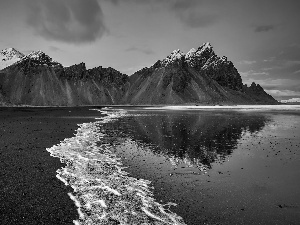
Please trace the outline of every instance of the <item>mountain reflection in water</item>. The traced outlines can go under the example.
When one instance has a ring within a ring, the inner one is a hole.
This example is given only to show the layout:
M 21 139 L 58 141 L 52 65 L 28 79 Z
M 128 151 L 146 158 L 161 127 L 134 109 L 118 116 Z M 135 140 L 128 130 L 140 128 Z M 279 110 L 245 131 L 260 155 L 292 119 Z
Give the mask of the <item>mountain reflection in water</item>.
M 211 168 L 213 162 L 224 162 L 230 154 L 236 149 L 239 141 L 245 133 L 252 134 L 259 132 L 271 119 L 262 114 L 235 112 L 189 111 L 174 112 L 154 111 L 128 111 L 129 116 L 121 118 L 116 122 L 111 124 L 106 124 L 110 127 L 105 131 L 117 133 L 114 135 L 112 133 L 108 136 L 116 136 L 116 135 L 129 138 L 142 145 L 146 145 L 150 147 L 154 153 L 164 155 L 171 159 L 180 160 L 187 160 L 194 165 L 203 165 L 207 168 Z

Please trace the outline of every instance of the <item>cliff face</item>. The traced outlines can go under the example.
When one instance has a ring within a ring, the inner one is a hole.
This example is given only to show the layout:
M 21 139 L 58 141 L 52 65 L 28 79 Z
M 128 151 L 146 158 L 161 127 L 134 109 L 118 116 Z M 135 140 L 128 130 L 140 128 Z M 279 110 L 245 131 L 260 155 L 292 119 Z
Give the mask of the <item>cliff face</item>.
M 130 77 L 130 87 L 122 101 L 132 104 L 177 104 L 198 103 L 202 102 L 207 104 L 217 102 L 217 101 L 226 99 L 226 91 L 215 81 L 211 79 L 204 74 L 200 75 L 198 72 L 191 68 L 183 61 L 179 60 L 179 61 L 169 66 L 162 66 L 161 62 L 157 62 L 153 67 L 138 72 Z
M 192 49 L 186 54 L 181 53 L 180 50 L 173 51 L 166 59 L 159 61 L 149 68 L 145 68 L 137 72 L 130 77 L 130 87 L 125 96 L 122 102 L 127 102 L 131 104 L 189 104 L 193 103 L 206 104 L 277 104 L 276 100 L 265 92 L 261 87 L 253 86 L 249 87 L 243 86 L 242 80 L 240 75 L 232 62 L 228 61 L 226 57 L 219 58 L 214 52 L 210 44 L 206 43 L 196 50 Z
M 222 86 L 227 87 L 233 90 L 242 90 L 243 83 L 240 75 L 237 70 L 234 66 L 232 62 L 227 60 L 227 57 L 224 56 L 220 59 L 214 52 L 212 47 L 209 43 L 205 43 L 196 50 L 192 48 L 185 56 L 185 60 L 189 66 L 193 68 L 197 71 L 202 73 L 216 81 Z
M 254 82 L 251 82 L 253 83 L 249 86 L 251 87 L 247 87 L 247 85 L 244 85 L 242 90 L 243 90 L 244 94 L 245 92 L 247 96 L 251 97 L 251 98 L 255 103 L 262 104 L 266 104 L 274 102 L 274 98 L 270 95 L 266 93 L 262 87 Z M 278 103 L 277 100 L 276 103 Z
M 110 68 L 106 69 L 100 67 L 90 70 L 86 70 L 84 63 L 66 68 L 62 67 L 62 65 L 51 60 L 49 61 L 40 60 L 28 58 L 19 63 L 13 65 L 5 69 L 0 75 L 0 89 L 2 94 L 8 102 L 18 105 L 19 104 L 31 105 L 48 106 L 64 105 L 64 106 L 91 105 L 116 104 L 124 94 L 128 77 Z
M 134 104 L 138 105 L 147 104 L 277 104 L 276 100 L 265 92 L 260 86 L 254 83 L 249 87 L 243 85 L 241 77 L 234 65 L 225 57 L 219 58 L 214 52 L 210 44 L 206 43 L 197 49 L 192 49 L 186 54 L 181 53 L 180 50 L 173 51 L 166 59 L 157 61 L 152 67 L 142 69 L 129 77 L 112 68 L 105 68 L 99 67 L 87 70 L 84 63 L 68 67 L 64 67 L 41 51 L 33 52 L 18 61 L 12 65 L 7 67 L 0 72 L 0 102 L 18 105 L 22 104 L 29 105 L 52 106 L 101 105 L 124 104 Z

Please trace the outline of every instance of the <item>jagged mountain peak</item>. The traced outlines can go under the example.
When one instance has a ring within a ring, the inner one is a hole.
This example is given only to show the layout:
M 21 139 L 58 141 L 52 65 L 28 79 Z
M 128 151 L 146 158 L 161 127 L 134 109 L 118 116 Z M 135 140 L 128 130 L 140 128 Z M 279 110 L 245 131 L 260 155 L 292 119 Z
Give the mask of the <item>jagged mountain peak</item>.
M 197 49 L 196 54 L 199 55 L 203 54 L 205 52 L 209 53 L 213 53 L 214 54 L 212 45 L 208 42 L 204 43 Z
M 210 58 L 215 56 L 212 45 L 208 42 L 205 42 L 207 43 L 203 43 L 199 48 L 198 46 L 197 50 L 193 48 L 185 55 L 185 59 L 189 65 L 193 67 L 199 64 L 199 60 L 201 62 L 201 66 L 202 65 Z
M 213 49 L 212 45 L 208 42 L 204 43 L 199 47 L 197 49 L 193 48 L 186 54 L 186 58 L 191 57 L 189 56 L 194 56 L 195 54 L 197 55 L 201 55 L 201 53 L 205 51 L 212 52 L 213 50 Z
M 23 58 L 24 56 L 25 55 L 14 48 L 10 47 L 11 48 L 7 48 L 0 51 L 0 70 L 1 70 L 17 62 Z
M 44 55 L 46 55 L 43 51 L 39 50 L 35 51 L 33 51 L 28 54 L 27 56 L 34 59 L 38 59 Z
M 162 66 L 167 66 L 179 60 L 183 59 L 191 66 L 195 66 L 195 63 L 196 65 L 198 61 L 202 61 L 202 66 L 210 57 L 215 56 L 212 45 L 208 42 L 206 42 L 196 49 L 194 48 L 190 49 L 185 55 L 180 49 L 175 50 L 168 56 L 163 60 L 162 61 Z
M 187 59 L 193 56 L 197 50 L 194 48 L 191 49 L 186 53 L 185 58 Z
M 10 47 L 5 49 L 4 49 L 0 51 L 1 56 L 5 57 L 8 60 L 14 57 L 16 57 L 20 58 L 24 57 L 24 54 L 14 48 Z
M 180 49 L 176 49 L 178 50 L 175 50 L 168 56 L 163 60 L 162 61 L 162 65 L 166 66 L 176 61 L 181 59 L 184 55 L 184 54 Z
M 203 45 L 198 48 L 199 50 L 199 48 L 204 49 L 212 49 L 213 48 L 210 42 L 206 42 L 202 44 Z
M 41 50 L 37 50 L 39 51 L 34 51 L 30 52 L 27 56 L 23 57 L 21 61 L 17 63 L 23 63 L 29 61 L 33 65 L 41 65 L 54 66 L 61 65 L 61 64 L 54 60 L 49 56 Z

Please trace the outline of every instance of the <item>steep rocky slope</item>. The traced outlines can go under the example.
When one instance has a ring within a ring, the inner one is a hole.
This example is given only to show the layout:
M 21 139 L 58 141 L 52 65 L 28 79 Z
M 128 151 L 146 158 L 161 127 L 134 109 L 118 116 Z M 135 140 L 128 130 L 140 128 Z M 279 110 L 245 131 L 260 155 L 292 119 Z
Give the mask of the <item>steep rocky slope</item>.
M 277 104 L 277 101 L 265 92 L 261 87 L 254 84 L 249 87 L 243 85 L 241 77 L 237 70 L 234 66 L 232 62 L 228 61 L 226 57 L 219 58 L 214 52 L 210 43 L 205 43 L 196 50 L 192 48 L 187 54 L 183 54 L 180 50 L 175 50 L 168 57 L 161 61 L 157 61 L 154 65 L 149 68 L 145 68 L 137 72 L 130 77 L 130 87 L 125 96 L 122 102 L 127 102 L 131 104 L 192 104 L 196 103 L 201 104 Z
M 276 100 L 265 92 L 262 87 L 254 83 L 249 87 L 243 85 L 241 77 L 234 65 L 224 57 L 220 58 L 214 52 L 212 47 L 209 43 L 205 43 L 197 49 L 191 49 L 187 54 L 183 54 L 180 50 L 176 50 L 163 60 L 158 60 L 153 66 L 138 71 L 129 77 L 112 68 L 105 68 L 99 67 L 87 70 L 84 63 L 68 67 L 64 67 L 59 63 L 41 51 L 35 51 L 24 57 L 14 49 L 6 50 L 6 59 L 17 59 L 16 62 L 0 71 L 0 102 L 7 104 L 22 105 L 59 106 L 127 104 L 141 105 L 158 104 L 277 104 Z
M 30 54 L 17 63 L 6 68 L 0 74 L 0 91 L 8 103 L 19 105 L 21 104 L 30 105 L 51 106 L 62 105 L 72 106 L 77 105 L 90 105 L 113 104 L 119 102 L 124 93 L 126 86 L 127 76 L 111 68 L 104 68 L 100 67 L 89 70 L 87 70 L 84 63 L 65 68 L 59 63 L 53 60 L 43 52 L 39 51 Z

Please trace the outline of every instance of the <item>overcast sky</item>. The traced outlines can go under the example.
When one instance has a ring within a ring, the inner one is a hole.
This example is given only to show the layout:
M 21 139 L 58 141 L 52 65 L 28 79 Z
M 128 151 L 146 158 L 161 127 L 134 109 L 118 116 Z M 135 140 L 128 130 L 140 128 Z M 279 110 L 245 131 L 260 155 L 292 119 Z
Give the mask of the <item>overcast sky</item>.
M 180 49 L 186 53 L 189 49 L 198 47 L 205 42 L 210 42 L 218 56 L 226 56 L 234 63 L 241 75 L 244 83 L 249 84 L 253 81 L 260 84 L 269 93 L 279 100 L 300 97 L 300 0 L 161 0 L 0 0 L 0 50 L 11 46 L 26 54 L 33 50 L 42 50 L 65 66 L 69 66 L 76 63 L 85 62 L 88 69 L 97 66 L 112 67 L 129 75 L 146 66 L 151 66 L 159 59 L 163 59 L 175 49 Z

